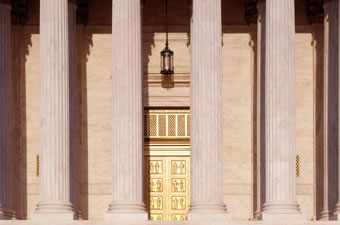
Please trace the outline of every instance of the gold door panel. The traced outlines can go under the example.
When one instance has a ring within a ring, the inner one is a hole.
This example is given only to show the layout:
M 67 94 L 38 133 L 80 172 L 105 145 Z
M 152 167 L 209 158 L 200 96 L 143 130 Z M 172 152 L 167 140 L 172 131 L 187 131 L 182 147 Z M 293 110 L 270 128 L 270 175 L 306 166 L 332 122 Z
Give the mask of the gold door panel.
M 146 168 L 146 191 L 145 195 L 146 203 L 146 207 L 149 212 L 149 216 L 150 220 L 185 220 L 187 212 L 189 208 L 190 200 L 190 156 L 168 156 L 145 156 Z
M 190 114 L 189 110 L 146 110 L 145 113 L 145 169 L 145 197 L 146 207 L 149 213 L 149 220 L 173 220 L 175 221 L 186 220 L 187 214 L 189 208 L 190 202 L 190 141 L 189 137 L 190 133 Z

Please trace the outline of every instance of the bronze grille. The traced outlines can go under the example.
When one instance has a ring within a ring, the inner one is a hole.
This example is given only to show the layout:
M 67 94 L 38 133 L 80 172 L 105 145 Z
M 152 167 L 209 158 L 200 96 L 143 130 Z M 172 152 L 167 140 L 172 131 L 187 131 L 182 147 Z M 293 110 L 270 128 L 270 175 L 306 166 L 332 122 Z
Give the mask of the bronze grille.
M 189 110 L 146 110 L 145 112 L 144 121 L 145 131 L 144 133 L 145 137 L 190 137 L 190 121 Z

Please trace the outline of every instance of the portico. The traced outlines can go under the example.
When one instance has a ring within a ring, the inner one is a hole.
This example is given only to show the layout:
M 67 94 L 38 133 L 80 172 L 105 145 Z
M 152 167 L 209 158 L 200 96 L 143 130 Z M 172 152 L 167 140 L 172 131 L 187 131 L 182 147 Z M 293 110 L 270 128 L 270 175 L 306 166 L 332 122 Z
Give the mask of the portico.
M 39 24 L 35 24 L 38 11 L 31 10 L 31 24 L 20 27 L 20 32 L 15 32 L 11 23 L 11 12 L 16 1 L 0 1 L 0 53 L 0 219 L 9 219 L 19 217 L 40 221 L 48 220 L 103 219 L 110 221 L 146 221 L 153 218 L 146 197 L 158 196 L 155 189 L 149 187 L 151 178 L 161 181 L 164 177 L 148 176 L 145 156 L 145 131 L 151 124 L 145 122 L 150 110 L 176 110 L 176 130 L 182 122 L 186 128 L 185 137 L 190 145 L 185 162 L 188 176 L 170 178 L 190 180 L 189 211 L 183 211 L 184 217 L 169 214 L 169 218 L 186 218 L 190 221 L 211 221 L 224 222 L 242 218 L 242 211 L 246 206 L 249 219 L 269 221 L 303 221 L 309 218 L 330 220 L 336 218 L 340 204 L 332 203 L 333 193 L 338 196 L 338 173 L 332 172 L 337 164 L 338 140 L 335 134 L 339 126 L 336 122 L 338 100 L 339 34 L 338 30 L 339 6 L 336 0 L 322 2 L 324 23 L 322 57 L 316 47 L 310 45 L 320 34 L 309 24 L 295 24 L 303 13 L 300 1 L 246 1 L 196 0 L 181 3 L 169 0 L 169 8 L 174 18 L 170 24 L 169 39 L 174 51 L 175 73 L 169 80 L 172 86 L 164 86 L 165 78 L 159 72 L 159 50 L 164 40 L 163 24 L 158 24 L 162 4 L 154 0 L 119 0 L 96 2 L 60 0 L 32 1 L 32 7 L 39 10 Z M 244 25 L 232 21 L 239 16 L 226 14 L 228 7 L 240 8 L 247 14 Z M 158 145 L 177 145 L 181 137 L 177 135 L 169 139 L 158 135 Z M 21 200 L 15 200 L 11 191 L 12 186 L 26 186 L 20 193 Z M 20 135 L 21 141 L 20 149 L 13 150 L 15 141 Z M 181 188 L 173 189 L 170 181 L 168 192 L 180 192 Z M 188 112 L 181 123 L 178 117 L 184 111 Z M 182 165 L 168 163 L 167 170 L 173 171 L 172 166 Z M 312 160 L 322 154 L 321 163 Z M 175 200 L 180 201 L 183 196 L 177 193 Z M 21 83 L 18 92 L 13 82 Z M 20 62 L 16 65 L 15 56 L 20 55 Z M 20 162 L 16 167 L 12 164 L 20 157 Z M 174 210 L 171 200 L 165 203 Z M 112 8 L 112 15 L 106 10 L 108 6 Z M 325 176 L 319 179 L 319 170 Z M 111 24 L 105 22 L 109 15 Z M 38 175 L 31 175 L 35 168 Z M 28 51 L 19 50 L 26 46 Z

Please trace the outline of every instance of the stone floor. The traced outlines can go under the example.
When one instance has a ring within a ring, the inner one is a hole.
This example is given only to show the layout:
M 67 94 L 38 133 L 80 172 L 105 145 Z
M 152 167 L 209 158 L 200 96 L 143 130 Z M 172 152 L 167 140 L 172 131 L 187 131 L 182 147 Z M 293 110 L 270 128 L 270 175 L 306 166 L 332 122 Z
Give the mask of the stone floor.
M 73 221 L 69 222 L 65 221 L 53 221 L 41 222 L 26 220 L 10 220 L 6 221 L 0 221 L 0 225 L 60 225 L 339 225 L 340 221 L 288 221 L 277 221 L 273 222 L 267 221 L 225 221 L 221 222 L 211 221 L 186 221 L 182 222 L 170 221 L 163 221 L 159 222 L 153 221 L 149 221 L 145 222 L 141 221 L 129 221 L 119 222 L 99 220 L 77 221 Z

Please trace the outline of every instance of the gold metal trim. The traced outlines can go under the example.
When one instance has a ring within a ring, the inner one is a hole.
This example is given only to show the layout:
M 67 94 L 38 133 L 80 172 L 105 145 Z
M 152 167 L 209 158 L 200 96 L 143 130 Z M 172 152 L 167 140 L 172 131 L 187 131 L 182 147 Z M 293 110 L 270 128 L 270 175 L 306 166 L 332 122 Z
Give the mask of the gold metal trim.
M 298 153 L 296 156 L 296 177 L 300 177 L 300 156 Z
M 35 173 L 36 177 L 39 177 L 40 175 L 40 158 L 39 154 L 36 154 L 35 160 L 36 162 L 36 168 L 34 169 L 36 169 Z
M 165 156 L 169 157 L 174 156 L 186 156 L 190 157 L 190 151 L 145 151 L 144 154 L 144 156 Z
M 147 109 L 143 111 L 146 113 L 159 114 L 179 113 L 185 113 L 190 114 L 190 110 L 188 109 Z
M 159 138 L 175 139 L 176 138 L 180 139 L 187 138 L 188 140 L 190 133 L 190 110 L 184 109 L 166 109 L 162 110 L 158 109 L 149 109 L 144 111 L 144 138 L 151 140 Z

